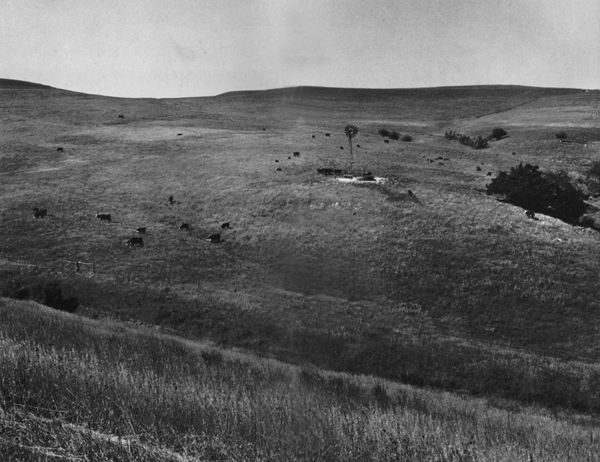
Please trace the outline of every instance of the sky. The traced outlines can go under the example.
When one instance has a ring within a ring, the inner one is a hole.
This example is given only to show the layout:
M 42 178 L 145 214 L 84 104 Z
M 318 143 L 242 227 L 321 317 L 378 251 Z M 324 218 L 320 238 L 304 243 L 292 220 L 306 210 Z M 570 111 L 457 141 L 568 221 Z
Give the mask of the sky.
M 600 0 L 135 0 L 0 0 L 0 78 L 24 80 L 80 92 L 110 96 L 159 98 L 209 96 L 237 90 L 257 90 L 305 85 L 364 88 L 409 88 L 466 85 L 504 84 L 595 89 L 600 88 Z

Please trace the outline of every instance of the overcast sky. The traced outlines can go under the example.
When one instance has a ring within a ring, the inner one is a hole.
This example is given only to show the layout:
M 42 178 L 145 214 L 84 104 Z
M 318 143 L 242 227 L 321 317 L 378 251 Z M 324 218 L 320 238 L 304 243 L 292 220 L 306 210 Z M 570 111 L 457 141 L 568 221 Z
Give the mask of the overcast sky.
M 600 88 L 600 0 L 184 0 L 0 0 L 0 78 L 20 79 L 86 93 L 130 97 L 163 97 L 208 96 L 230 91 L 306 85 L 341 87 L 396 88 L 485 84 L 511 84 L 555 87 Z

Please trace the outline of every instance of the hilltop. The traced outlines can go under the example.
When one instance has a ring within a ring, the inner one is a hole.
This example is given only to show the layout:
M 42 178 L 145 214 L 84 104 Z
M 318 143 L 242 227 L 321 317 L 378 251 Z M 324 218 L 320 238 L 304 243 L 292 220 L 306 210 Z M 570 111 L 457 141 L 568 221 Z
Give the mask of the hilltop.
M 140 321 L 167 328 L 189 338 L 208 339 L 220 345 L 247 349 L 260 355 L 347 372 L 372 374 L 410 384 L 596 412 L 594 396 L 568 361 L 596 363 L 600 348 L 598 337 L 598 233 L 545 216 L 530 221 L 520 209 L 485 195 L 485 186 L 493 176 L 521 162 L 583 178 L 588 164 L 599 158 L 598 92 L 506 86 L 400 90 L 331 89 L 307 87 L 226 94 L 213 97 L 156 100 L 112 98 L 2 82 L 0 95 L 0 159 L 2 170 L 0 246 L 2 291 L 33 288 L 54 280 L 61 285 L 65 297 L 79 298 L 81 315 Z M 387 178 L 384 185 L 345 185 L 316 173 L 322 167 L 348 168 L 350 157 L 343 127 L 352 120 L 360 129 L 353 143 L 355 168 Z M 445 130 L 484 136 L 500 126 L 509 134 L 480 152 L 444 138 Z M 143 249 L 124 246 L 137 227 L 147 227 Z M 382 139 L 380 128 L 412 136 L 411 142 Z M 219 245 L 206 242 L 208 234 L 220 232 L 224 221 L 232 224 Z M 522 378 L 522 365 L 548 362 L 549 368 Z M 584 143 L 561 144 L 555 135 L 562 129 Z M 34 220 L 32 207 L 48 208 L 48 217 Z M 96 213 L 111 213 L 112 223 L 95 220 Z M 599 204 L 591 199 L 589 215 L 598 218 Z M 179 231 L 182 222 L 190 225 L 189 231 Z

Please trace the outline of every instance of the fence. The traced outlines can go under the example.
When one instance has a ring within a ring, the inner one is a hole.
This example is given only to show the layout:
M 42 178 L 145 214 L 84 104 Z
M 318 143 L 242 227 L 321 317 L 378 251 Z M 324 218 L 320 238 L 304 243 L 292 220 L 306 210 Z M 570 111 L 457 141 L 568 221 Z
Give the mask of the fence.
M 92 272 L 96 274 L 96 267 L 95 262 L 90 263 L 79 261 L 60 260 L 61 264 L 61 270 L 64 270 L 64 263 L 75 264 L 76 266 L 76 271 L 81 273 L 82 267 L 89 266 L 91 266 Z

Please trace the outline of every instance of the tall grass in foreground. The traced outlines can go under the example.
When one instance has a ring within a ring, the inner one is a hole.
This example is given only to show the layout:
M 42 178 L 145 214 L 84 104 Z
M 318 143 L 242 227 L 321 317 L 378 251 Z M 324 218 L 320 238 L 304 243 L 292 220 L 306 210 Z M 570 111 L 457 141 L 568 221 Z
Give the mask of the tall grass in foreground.
M 600 431 L 597 427 L 572 424 L 532 410 L 500 411 L 477 399 L 465 399 L 449 394 L 421 390 L 372 378 L 297 367 L 220 350 L 160 334 L 130 329 L 115 323 L 102 323 L 54 311 L 34 304 L 1 299 L 0 304 L 0 454 L 3 460 L 51 460 L 49 453 L 65 460 L 124 460 L 269 460 L 362 461 L 366 460 L 455 461 L 534 461 L 600 460 Z

